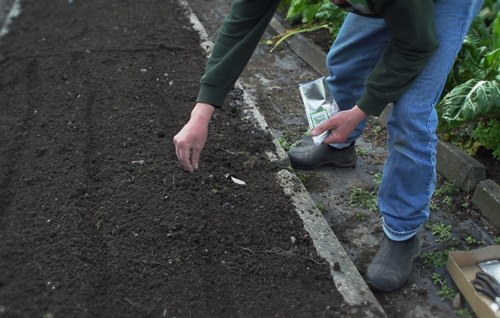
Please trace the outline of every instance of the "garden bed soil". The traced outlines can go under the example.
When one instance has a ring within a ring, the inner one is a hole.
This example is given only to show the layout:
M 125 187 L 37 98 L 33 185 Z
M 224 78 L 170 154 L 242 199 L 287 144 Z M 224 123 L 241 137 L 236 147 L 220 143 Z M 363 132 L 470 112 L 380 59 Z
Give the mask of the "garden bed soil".
M 11 26 L 11 32 L 0 41 L 0 198 L 0 317 L 300 317 L 341 316 L 348 310 L 331 280 L 328 264 L 318 256 L 289 198 L 285 196 L 275 177 L 276 169 L 263 153 L 273 148 L 270 138 L 250 123 L 241 121 L 238 107 L 227 107 L 215 114 L 199 171 L 190 174 L 181 170 L 171 139 L 189 117 L 205 62 L 198 38 L 175 1 L 22 1 L 22 13 Z M 244 181 L 246 185 L 233 184 L 227 173 Z

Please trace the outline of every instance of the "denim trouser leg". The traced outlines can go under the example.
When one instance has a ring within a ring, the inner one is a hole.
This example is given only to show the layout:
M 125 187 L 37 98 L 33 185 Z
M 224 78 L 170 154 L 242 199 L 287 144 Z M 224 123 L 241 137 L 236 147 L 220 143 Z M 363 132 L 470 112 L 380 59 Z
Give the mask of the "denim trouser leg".
M 364 92 L 364 81 L 373 69 L 390 40 L 390 34 L 383 20 L 379 19 L 369 18 L 349 13 L 346 18 L 338 35 L 327 56 L 327 65 L 330 74 L 326 79 L 329 89 L 341 110 L 351 109 Z M 349 137 L 345 144 L 331 144 L 334 146 L 340 148 L 346 147 L 360 136 L 367 121 L 363 121 Z
M 436 180 L 436 156 L 437 138 L 436 134 L 437 122 L 436 106 L 450 70 L 471 24 L 482 4 L 482 0 L 435 0 L 435 6 L 437 35 L 440 42 L 440 46 L 416 81 L 400 99 L 396 101 L 388 122 L 389 142 L 388 157 L 378 195 L 379 207 L 382 214 L 382 223 L 385 234 L 392 240 L 405 240 L 414 236 L 420 227 L 429 217 L 429 207 Z M 366 78 L 373 68 L 390 41 L 390 33 L 382 19 L 365 18 L 350 13 L 328 55 L 327 64 L 331 75 L 326 79 L 331 92 L 343 110 L 352 108 L 364 91 L 363 84 Z M 361 123 L 349 138 L 350 143 L 362 134 L 365 123 Z
M 449 73 L 471 24 L 482 4 L 482 0 L 436 0 L 435 5 L 437 36 L 441 44 L 426 67 L 406 93 L 398 100 L 394 104 L 393 110 L 389 117 L 388 125 L 389 139 L 388 145 L 389 156 L 386 162 L 382 181 L 378 194 L 379 206 L 382 216 L 382 223 L 385 234 L 392 240 L 405 240 L 415 235 L 421 225 L 428 219 L 430 212 L 430 202 L 434 191 L 436 179 L 436 151 L 438 140 L 436 133 L 438 121 L 435 107 L 438 102 Z

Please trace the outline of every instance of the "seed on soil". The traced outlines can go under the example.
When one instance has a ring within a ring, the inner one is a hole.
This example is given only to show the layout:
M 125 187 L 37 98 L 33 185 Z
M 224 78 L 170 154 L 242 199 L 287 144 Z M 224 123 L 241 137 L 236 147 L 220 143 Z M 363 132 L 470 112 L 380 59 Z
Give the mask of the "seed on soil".
M 290 239 L 292 245 L 296 243 L 296 238 L 293 236 L 291 236 Z

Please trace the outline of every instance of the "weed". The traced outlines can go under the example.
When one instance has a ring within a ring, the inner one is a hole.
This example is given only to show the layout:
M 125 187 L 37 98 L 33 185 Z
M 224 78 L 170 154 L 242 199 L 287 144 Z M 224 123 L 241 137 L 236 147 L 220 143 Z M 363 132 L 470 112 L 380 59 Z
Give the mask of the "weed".
M 451 206 L 453 202 L 453 198 L 451 196 L 447 196 L 443 199 L 443 203 L 447 205 L 447 206 Z
M 454 195 L 459 193 L 460 189 L 451 181 L 445 181 L 441 186 L 437 187 L 434 193 L 434 195 L 439 196 Z
M 376 192 L 374 191 L 369 191 L 363 188 L 357 188 L 357 187 L 352 189 L 349 203 L 352 205 L 364 208 L 366 208 L 371 211 L 377 211 L 378 208 Z
M 378 209 L 377 193 L 382 179 L 382 173 L 375 173 L 373 180 L 375 184 L 375 188 L 371 190 L 368 190 L 364 188 L 356 187 L 352 189 L 349 202 L 351 205 L 366 208 L 371 211 L 377 211 Z
M 465 318 L 472 318 L 474 317 L 470 311 L 468 309 L 464 308 L 461 308 L 455 311 L 455 312 L 458 317 Z
M 440 274 L 436 273 L 434 273 L 432 277 L 433 284 L 437 286 L 440 284 L 441 284 L 441 278 Z
M 312 183 L 316 180 L 318 179 L 318 174 L 314 173 L 306 173 L 308 174 L 298 172 L 297 175 L 297 176 L 306 187 L 307 187 L 307 185 Z
M 366 213 L 362 212 L 361 212 L 357 214 L 358 219 L 362 222 L 366 221 L 366 220 L 368 216 Z
M 465 241 L 468 246 L 469 245 L 481 245 L 485 242 L 478 240 L 472 236 L 470 235 L 465 238 Z
M 303 183 L 305 183 L 307 179 L 307 175 L 300 173 L 298 173 L 297 176 L 301 181 Z
M 377 187 L 377 189 L 380 185 L 382 181 L 382 178 L 383 174 L 379 172 L 378 172 L 374 174 L 374 181 Z
M 438 250 L 440 251 L 429 252 L 422 255 L 424 265 L 430 267 L 438 268 L 445 267 L 448 258 L 448 254 L 450 250 Z
M 433 210 L 437 209 L 438 208 L 438 204 L 433 200 L 431 200 L 430 205 L 430 209 Z
M 288 137 L 284 136 L 281 136 L 283 137 L 279 138 L 278 142 L 282 148 L 286 151 L 287 151 L 296 146 L 297 145 L 297 141 L 292 142 Z
M 441 287 L 440 291 L 438 291 L 437 295 L 441 297 L 442 300 L 445 300 L 452 301 L 456 295 L 456 290 L 446 285 L 446 282 L 444 282 L 442 287 Z
M 496 237 L 495 239 L 495 243 L 498 244 L 500 244 L 500 237 Z
M 457 293 L 456 290 L 448 286 L 445 280 L 442 280 L 441 276 L 437 273 L 433 273 L 432 280 L 435 286 L 436 286 L 440 289 L 437 294 L 437 295 L 441 297 L 441 300 L 445 300 L 452 301 L 454 297 L 455 297 Z
M 367 158 L 369 154 L 368 152 L 365 148 L 359 147 L 355 149 L 357 150 L 356 151 L 359 156 Z
M 372 130 L 375 134 L 380 134 L 378 133 L 382 132 L 383 128 L 384 127 L 379 124 L 375 124 Z
M 321 202 L 317 202 L 315 205 L 318 210 L 324 215 L 327 211 L 326 205 L 325 204 Z
M 432 234 L 438 237 L 437 242 L 442 242 L 450 240 L 453 238 L 451 230 L 451 225 L 447 225 L 442 223 L 436 223 L 431 225 L 425 226 L 430 230 L 431 230 Z
M 459 193 L 460 189 L 456 186 L 450 181 L 446 181 L 435 189 L 433 197 L 431 203 L 431 209 L 436 209 L 438 206 L 438 202 L 440 202 L 444 205 L 448 206 L 452 206 L 453 204 L 453 196 Z M 442 200 L 437 200 L 437 198 L 439 198 Z

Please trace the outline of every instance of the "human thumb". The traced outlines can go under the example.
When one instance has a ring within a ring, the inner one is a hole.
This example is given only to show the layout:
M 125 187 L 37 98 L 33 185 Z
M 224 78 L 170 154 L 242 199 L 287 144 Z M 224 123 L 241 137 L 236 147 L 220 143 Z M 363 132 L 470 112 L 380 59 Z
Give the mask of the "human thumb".
M 312 130 L 311 131 L 310 135 L 314 137 L 320 135 L 326 130 L 323 126 L 325 125 L 320 125 L 316 127 Z

